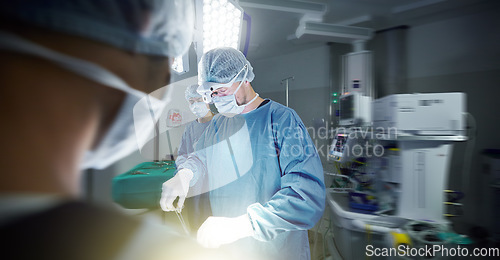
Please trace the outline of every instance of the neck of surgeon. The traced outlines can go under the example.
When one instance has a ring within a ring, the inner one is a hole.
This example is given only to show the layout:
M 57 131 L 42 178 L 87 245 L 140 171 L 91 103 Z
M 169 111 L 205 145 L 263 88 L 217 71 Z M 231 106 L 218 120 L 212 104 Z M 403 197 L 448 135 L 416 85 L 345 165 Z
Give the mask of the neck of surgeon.
M 241 90 L 240 89 L 236 95 L 236 100 L 238 105 L 246 105 L 242 113 L 243 114 L 247 113 L 254 110 L 255 109 L 265 100 L 258 96 L 257 97 L 257 93 L 254 90 L 250 82 L 246 81 L 244 81 Z M 240 96 L 238 94 L 241 92 Z

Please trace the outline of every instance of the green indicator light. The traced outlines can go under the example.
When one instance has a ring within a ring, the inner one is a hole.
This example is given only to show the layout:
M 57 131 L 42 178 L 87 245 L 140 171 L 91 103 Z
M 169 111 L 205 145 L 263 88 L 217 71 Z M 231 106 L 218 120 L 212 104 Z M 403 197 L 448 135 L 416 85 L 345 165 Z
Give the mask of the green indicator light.
M 335 97 L 339 95 L 337 93 L 333 93 L 334 98 Z
M 337 99 L 335 99 L 334 98 L 333 103 L 337 103 Z

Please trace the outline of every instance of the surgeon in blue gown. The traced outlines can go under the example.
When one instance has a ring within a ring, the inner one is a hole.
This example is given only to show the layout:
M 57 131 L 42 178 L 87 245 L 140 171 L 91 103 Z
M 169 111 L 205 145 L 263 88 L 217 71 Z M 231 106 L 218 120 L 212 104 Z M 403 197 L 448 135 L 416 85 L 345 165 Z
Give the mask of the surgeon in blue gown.
M 175 161 L 177 168 L 186 161 L 190 154 L 194 152 L 194 145 L 206 129 L 214 115 L 214 114 L 210 109 L 208 104 L 204 102 L 202 96 L 197 91 L 198 85 L 195 84 L 187 87 L 185 93 L 186 100 L 189 104 L 189 110 L 198 118 L 186 125 L 179 147 L 178 156 Z M 187 199 L 185 204 L 189 222 L 191 229 L 195 230 L 199 228 L 201 225 L 211 213 L 209 198 L 206 192 L 208 183 L 205 175 L 192 187 L 191 187 L 189 192 L 194 195 Z
M 214 117 L 209 126 L 195 145 L 195 150 L 183 164 L 179 165 L 177 174 L 163 185 L 162 197 L 160 203 L 164 211 L 171 211 L 180 208 L 189 190 L 202 176 L 208 176 L 209 181 L 210 199 L 213 216 L 209 217 L 198 230 L 198 242 L 207 247 L 221 247 L 230 248 L 238 255 L 255 254 L 261 259 L 310 259 L 307 230 L 315 225 L 323 213 L 325 204 L 325 191 L 322 165 L 316 149 L 303 123 L 294 110 L 268 99 L 262 99 L 253 89 L 251 83 L 254 77 L 253 68 L 241 52 L 231 48 L 218 48 L 205 53 L 200 61 L 198 70 L 199 84 L 198 92 L 204 96 L 205 101 L 214 103 L 220 113 Z M 177 205 L 173 203 L 178 196 L 180 201 Z

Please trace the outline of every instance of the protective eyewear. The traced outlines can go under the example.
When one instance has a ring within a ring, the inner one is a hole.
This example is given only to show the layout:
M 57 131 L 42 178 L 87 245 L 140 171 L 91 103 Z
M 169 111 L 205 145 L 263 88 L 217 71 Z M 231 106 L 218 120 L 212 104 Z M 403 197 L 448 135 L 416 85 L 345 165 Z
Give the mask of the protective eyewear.
M 206 103 L 213 103 L 213 95 L 217 93 L 214 91 L 222 87 L 226 88 L 230 88 L 234 83 L 238 77 L 244 70 L 248 70 L 248 65 L 245 65 L 233 78 L 230 82 L 226 83 L 205 82 L 200 85 L 197 90 L 198 93 L 203 97 L 203 101 Z

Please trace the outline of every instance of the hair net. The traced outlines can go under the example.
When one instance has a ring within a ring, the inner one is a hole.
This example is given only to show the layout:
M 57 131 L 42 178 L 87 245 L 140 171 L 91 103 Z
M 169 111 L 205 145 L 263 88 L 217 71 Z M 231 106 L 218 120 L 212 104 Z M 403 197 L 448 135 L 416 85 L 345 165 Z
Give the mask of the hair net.
M 203 55 L 198 65 L 198 82 L 200 85 L 205 82 L 226 83 L 232 80 L 245 65 L 248 65 L 248 73 L 245 80 L 251 82 L 254 78 L 253 68 L 250 63 L 241 52 L 233 48 L 224 47 L 210 50 Z M 240 73 L 236 79 L 236 81 L 242 81 L 245 73 Z
M 31 24 L 60 32 L 79 36 L 106 43 L 125 50 L 151 55 L 169 56 L 173 57 L 181 55 L 189 48 L 192 38 L 194 23 L 194 12 L 192 0 L 65 0 L 17 0 L 15 1 L 2 1 L 0 8 L 0 16 L 13 22 L 21 22 Z
M 194 84 L 194 85 L 189 86 L 186 88 L 185 95 L 186 100 L 188 100 L 188 102 L 190 98 L 199 98 L 203 97 L 197 92 L 198 85 Z

